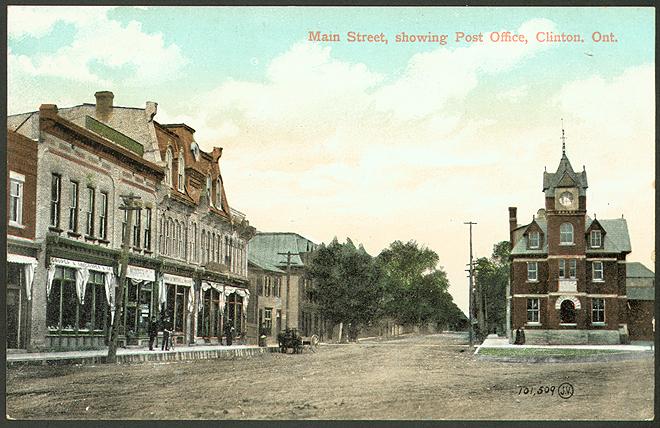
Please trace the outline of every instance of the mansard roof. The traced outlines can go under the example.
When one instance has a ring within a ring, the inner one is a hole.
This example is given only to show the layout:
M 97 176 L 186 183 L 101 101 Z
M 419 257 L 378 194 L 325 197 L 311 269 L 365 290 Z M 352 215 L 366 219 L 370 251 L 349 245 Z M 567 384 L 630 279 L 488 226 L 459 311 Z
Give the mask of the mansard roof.
M 543 177 L 543 190 L 547 197 L 553 197 L 555 193 L 555 188 L 560 187 L 578 187 L 580 196 L 586 196 L 586 188 L 588 187 L 586 169 L 578 173 L 575 172 L 568 158 L 564 151 L 558 167 L 555 173 L 549 173 L 544 170 Z
M 587 253 L 599 253 L 603 254 L 622 253 L 627 253 L 631 252 L 631 247 L 629 234 L 626 220 L 622 218 L 618 219 L 599 219 L 598 222 L 605 232 L 603 236 L 603 248 L 587 248 Z M 523 232 L 515 243 L 511 252 L 513 256 L 524 255 L 536 255 L 548 253 L 548 239 L 544 240 L 543 247 L 538 249 L 528 249 Z M 535 219 L 535 221 L 547 236 L 547 220 Z M 585 231 L 592 224 L 593 220 L 588 215 L 585 219 Z M 526 230 L 532 223 L 519 227 Z

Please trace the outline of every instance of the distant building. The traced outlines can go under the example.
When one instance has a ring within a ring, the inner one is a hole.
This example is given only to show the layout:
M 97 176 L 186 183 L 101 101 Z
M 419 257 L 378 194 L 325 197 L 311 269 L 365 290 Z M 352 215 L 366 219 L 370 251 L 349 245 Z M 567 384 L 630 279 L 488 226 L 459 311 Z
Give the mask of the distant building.
M 650 270 L 642 264 L 638 262 L 630 262 L 626 264 L 626 285 L 629 314 L 628 327 L 629 335 L 631 340 L 643 340 L 650 341 L 654 340 L 653 324 L 655 305 L 654 306 L 655 292 L 655 287 L 654 272 Z
M 309 255 L 317 247 L 315 243 L 295 233 L 272 233 L 258 232 L 250 242 L 248 254 L 250 282 L 257 295 L 257 323 L 270 331 L 270 338 L 276 338 L 277 333 L 287 327 L 298 329 L 300 333 L 306 336 L 322 333 L 323 319 L 316 305 L 310 298 L 309 293 L 312 283 L 306 269 Z M 287 288 L 287 269 L 290 269 L 290 280 Z M 291 253 L 289 266 L 287 264 L 287 252 Z
M 561 160 L 555 173 L 543 173 L 543 189 L 545 196 L 545 206 L 526 224 L 519 226 L 516 207 L 509 208 L 510 238 L 511 246 L 510 301 L 511 326 L 513 330 L 524 327 L 527 343 L 619 343 L 627 338 L 629 297 L 627 293 L 626 257 L 631 251 L 630 239 L 625 218 L 609 219 L 598 219 L 587 216 L 587 179 L 586 170 L 575 172 L 563 148 Z

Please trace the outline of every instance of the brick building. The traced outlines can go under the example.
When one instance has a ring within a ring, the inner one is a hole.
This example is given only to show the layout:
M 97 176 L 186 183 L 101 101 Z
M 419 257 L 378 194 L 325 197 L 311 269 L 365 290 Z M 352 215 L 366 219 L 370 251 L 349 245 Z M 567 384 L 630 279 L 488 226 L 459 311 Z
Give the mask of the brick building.
M 630 262 L 626 264 L 626 286 L 629 312 L 628 323 L 628 328 L 630 340 L 643 340 L 647 341 L 654 340 L 654 333 L 653 329 L 655 289 L 654 272 L 650 270 L 642 264 L 638 262 Z
M 148 101 L 143 108 L 114 106 L 112 92 L 95 93 L 96 103 L 66 108 L 44 103 L 38 111 L 7 117 L 9 140 L 8 164 L 9 204 L 8 220 L 9 268 L 8 289 L 11 330 L 8 346 L 31 350 L 97 348 L 105 346 L 114 312 L 121 245 L 125 231 L 131 231 L 131 244 L 119 331 L 120 341 L 129 345 L 146 344 L 150 319 L 165 310 L 172 316 L 179 341 L 191 342 L 219 335 L 220 327 L 210 327 L 211 317 L 232 318 L 239 334 L 246 330 L 242 309 L 248 305 L 247 272 L 247 243 L 254 231 L 243 214 L 230 208 L 227 204 L 219 168 L 220 147 L 207 154 L 192 139 L 192 129 L 184 125 L 162 125 L 155 122 L 157 104 Z M 120 210 L 121 195 L 132 194 L 140 197 L 140 206 L 131 225 L 126 223 L 125 211 Z
M 316 247 L 315 243 L 295 233 L 270 233 L 258 232 L 250 242 L 248 254 L 250 282 L 257 296 L 257 317 L 258 325 L 265 325 L 271 329 L 270 341 L 274 340 L 278 332 L 286 327 L 298 329 L 300 333 L 306 336 L 322 333 L 323 319 L 316 305 L 309 297 L 311 282 L 306 270 L 308 256 Z M 290 269 L 289 296 L 287 300 L 287 268 Z M 287 252 L 291 252 L 289 268 L 287 265 Z
M 509 208 L 510 240 L 512 246 L 509 297 L 510 323 L 512 330 L 524 327 L 527 343 L 619 343 L 627 338 L 629 307 L 627 295 L 626 256 L 632 251 L 625 218 L 599 219 L 587 216 L 587 178 L 586 169 L 576 173 L 566 155 L 564 146 L 562 156 L 556 172 L 543 174 L 543 190 L 545 197 L 545 208 L 540 209 L 528 224 L 519 225 L 516 207 Z

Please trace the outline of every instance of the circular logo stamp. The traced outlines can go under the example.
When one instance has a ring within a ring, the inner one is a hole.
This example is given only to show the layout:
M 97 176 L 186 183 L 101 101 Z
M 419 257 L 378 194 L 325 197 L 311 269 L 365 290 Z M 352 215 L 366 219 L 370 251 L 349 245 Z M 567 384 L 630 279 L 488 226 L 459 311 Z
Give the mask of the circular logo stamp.
M 558 391 L 558 395 L 563 399 L 567 399 L 573 396 L 574 392 L 574 388 L 569 382 L 565 382 L 560 385 L 559 386 Z

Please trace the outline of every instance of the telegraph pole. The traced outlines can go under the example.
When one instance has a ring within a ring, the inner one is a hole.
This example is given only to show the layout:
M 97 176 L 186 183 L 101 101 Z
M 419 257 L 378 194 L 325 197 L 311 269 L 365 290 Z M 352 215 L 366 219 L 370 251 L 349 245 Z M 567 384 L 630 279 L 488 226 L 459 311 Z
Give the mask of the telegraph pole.
M 472 225 L 476 225 L 476 222 L 469 221 L 463 223 L 469 225 L 469 245 L 470 251 L 469 274 L 469 336 L 470 348 L 474 347 L 473 340 L 473 284 L 474 268 L 473 263 L 472 240 Z
M 286 304 L 285 311 L 285 329 L 289 329 L 289 303 L 290 297 L 289 299 L 290 289 L 290 276 L 291 260 L 291 256 L 296 255 L 300 255 L 300 253 L 292 253 L 288 250 L 286 253 L 282 252 L 278 252 L 279 255 L 287 255 L 287 260 L 286 293 L 285 306 Z
M 131 233 L 133 225 L 133 211 L 142 209 L 136 202 L 141 198 L 132 194 L 128 195 L 119 195 L 122 199 L 123 205 L 119 207 L 120 210 L 127 211 L 127 216 L 126 227 L 122 243 L 122 249 L 119 262 L 120 268 L 119 286 L 115 298 L 115 314 L 111 330 L 111 339 L 108 348 L 107 362 L 116 363 L 116 355 L 118 340 L 118 331 L 123 309 L 123 296 L 124 284 L 126 276 L 131 242 Z

